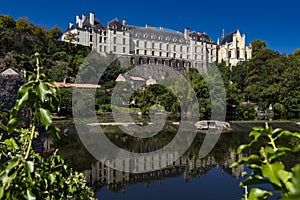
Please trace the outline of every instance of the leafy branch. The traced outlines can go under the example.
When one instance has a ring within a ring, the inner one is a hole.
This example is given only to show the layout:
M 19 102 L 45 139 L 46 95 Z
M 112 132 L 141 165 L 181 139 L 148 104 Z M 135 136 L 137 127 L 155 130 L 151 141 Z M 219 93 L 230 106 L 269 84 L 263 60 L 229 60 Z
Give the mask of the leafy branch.
M 0 154 L 1 163 L 0 164 L 0 200 L 5 199 L 28 199 L 32 200 L 37 199 L 93 199 L 93 193 L 90 188 L 86 185 L 86 180 L 83 174 L 79 173 L 68 167 L 64 160 L 56 152 L 52 155 L 46 158 L 35 152 L 32 146 L 33 141 L 39 134 L 37 130 L 39 126 L 45 126 L 46 129 L 59 136 L 59 128 L 52 126 L 52 112 L 57 112 L 59 108 L 59 100 L 57 96 L 58 87 L 56 83 L 52 82 L 46 78 L 45 74 L 40 73 L 39 55 L 37 52 L 36 57 L 36 69 L 37 73 L 29 76 L 28 82 L 21 86 L 18 92 L 15 106 L 11 109 L 9 122 L 5 128 L 10 137 L 2 142 L 0 144 L 1 149 Z M 25 129 L 17 129 L 21 121 L 22 110 L 27 107 L 33 113 L 30 126 Z M 15 135 L 11 135 L 14 131 Z
M 274 190 L 279 190 L 282 194 L 282 199 L 286 200 L 299 199 L 300 197 L 300 164 L 295 165 L 292 169 L 287 169 L 281 159 L 283 156 L 287 156 L 291 153 L 295 153 L 300 151 L 300 144 L 292 146 L 279 145 L 279 139 L 286 137 L 289 138 L 296 138 L 300 139 L 300 133 L 293 133 L 286 130 L 274 129 L 266 124 L 266 128 L 258 127 L 254 127 L 252 132 L 248 135 L 254 139 L 248 144 L 240 145 L 237 150 L 238 155 L 246 149 L 252 147 L 257 144 L 261 146 L 258 152 L 252 154 L 247 157 L 243 157 L 238 161 L 232 164 L 231 167 L 236 167 L 240 165 L 246 164 L 248 168 L 252 169 L 252 173 L 245 180 L 240 183 L 240 186 L 246 187 L 250 185 L 268 184 L 272 186 Z M 256 199 L 267 199 L 268 196 L 272 196 L 273 192 L 254 187 L 250 192 L 249 195 L 245 195 L 245 199 L 253 200 Z

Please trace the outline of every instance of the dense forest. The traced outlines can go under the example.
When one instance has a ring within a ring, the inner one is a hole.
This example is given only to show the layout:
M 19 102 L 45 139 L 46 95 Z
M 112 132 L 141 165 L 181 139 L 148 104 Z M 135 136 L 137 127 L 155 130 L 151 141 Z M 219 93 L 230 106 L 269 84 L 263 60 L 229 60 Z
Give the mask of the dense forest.
M 251 42 L 253 50 L 253 57 L 250 61 L 241 62 L 236 66 L 228 67 L 223 63 L 217 64 L 223 78 L 226 91 L 228 119 L 243 119 L 248 120 L 257 118 L 257 112 L 269 110 L 274 119 L 300 119 L 300 102 L 298 102 L 300 95 L 300 50 L 295 50 L 294 54 L 289 55 L 281 54 L 270 49 L 265 41 L 256 40 Z M 42 72 L 46 74 L 51 80 L 61 82 L 65 79 L 69 82 L 73 82 L 78 71 L 85 58 L 91 51 L 90 47 L 59 41 L 62 31 L 57 25 L 51 29 L 35 25 L 26 18 L 15 20 L 10 16 L 6 16 L 0 15 L 0 73 L 10 67 L 22 75 L 26 72 L 34 71 L 35 65 L 34 53 L 39 51 L 42 68 Z M 131 109 L 135 110 L 139 109 L 142 113 L 147 114 L 152 104 L 158 103 L 162 105 L 168 113 L 175 114 L 181 111 L 178 101 L 172 92 L 163 86 L 157 85 L 152 85 L 144 89 L 139 89 L 132 95 L 131 100 L 134 100 L 134 104 L 130 105 Z M 115 80 L 120 73 L 125 73 L 128 69 L 121 68 L 120 63 L 116 59 L 107 69 L 99 82 L 102 87 L 96 91 L 96 110 L 100 113 L 111 111 L 110 102 L 111 92 L 116 83 Z M 202 118 L 209 118 L 211 105 L 209 93 L 205 82 L 202 76 L 194 70 L 192 68 L 185 76 L 190 82 L 194 89 L 199 102 L 199 111 Z M 60 92 L 62 106 L 60 115 L 71 115 L 71 100 L 72 88 L 62 88 Z

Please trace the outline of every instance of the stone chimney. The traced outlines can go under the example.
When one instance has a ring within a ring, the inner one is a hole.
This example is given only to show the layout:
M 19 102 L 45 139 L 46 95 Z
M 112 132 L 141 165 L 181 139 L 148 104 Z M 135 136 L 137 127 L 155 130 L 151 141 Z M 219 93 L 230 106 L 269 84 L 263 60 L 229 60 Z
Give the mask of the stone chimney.
M 92 12 L 90 12 L 89 21 L 90 19 L 90 24 L 93 25 L 94 25 L 95 17 L 94 18 L 94 13 Z
M 160 30 L 163 30 L 163 26 L 160 26 Z
M 69 25 L 70 30 L 71 29 L 73 25 L 74 24 L 70 22 Z
M 189 28 L 185 28 L 184 31 L 184 36 L 187 41 L 189 38 Z
M 80 18 L 77 14 L 76 19 L 76 23 L 78 26 Z
M 79 19 L 78 26 L 80 28 L 84 27 L 83 26 L 83 20 Z
M 122 24 L 124 26 L 126 26 L 127 21 L 125 20 L 127 19 L 123 19 Z
M 83 23 L 86 19 L 86 15 L 84 14 L 82 14 L 82 21 Z
M 150 28 L 150 25 L 148 24 L 147 23 L 145 27 L 147 28 Z

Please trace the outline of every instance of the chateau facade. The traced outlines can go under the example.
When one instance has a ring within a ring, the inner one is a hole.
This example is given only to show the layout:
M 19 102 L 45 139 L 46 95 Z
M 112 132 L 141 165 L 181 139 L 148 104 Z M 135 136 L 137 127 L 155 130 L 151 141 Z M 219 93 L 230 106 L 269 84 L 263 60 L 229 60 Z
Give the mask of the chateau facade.
M 191 31 L 186 27 L 183 33 L 174 31 L 160 27 L 156 28 L 152 27 L 148 24 L 144 27 L 135 26 L 127 24 L 126 19 L 121 22 L 117 19 L 110 21 L 105 27 L 95 16 L 92 12 L 87 16 L 83 14 L 82 17 L 76 16 L 76 24 L 70 23 L 69 26 L 62 36 L 62 40 L 91 47 L 101 53 L 113 53 L 123 58 L 125 65 L 152 64 L 159 64 L 166 65 L 181 69 L 187 69 L 191 67 L 205 70 L 208 63 L 219 62 L 225 61 L 229 65 L 235 65 L 240 61 L 251 59 L 251 47 L 246 46 L 245 41 L 245 35 L 240 35 L 239 31 L 233 32 L 235 34 L 223 35 L 220 45 L 213 41 L 206 33 L 202 33 L 195 31 Z

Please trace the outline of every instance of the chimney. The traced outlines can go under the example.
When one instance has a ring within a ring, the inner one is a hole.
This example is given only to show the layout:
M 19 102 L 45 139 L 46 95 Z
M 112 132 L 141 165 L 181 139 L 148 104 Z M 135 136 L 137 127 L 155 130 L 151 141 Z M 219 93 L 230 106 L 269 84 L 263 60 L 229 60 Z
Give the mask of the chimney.
M 124 26 L 126 26 L 126 19 L 123 19 L 122 24 Z
M 78 15 L 76 17 L 76 23 L 78 26 L 79 22 L 80 19 Z
M 184 36 L 187 41 L 189 38 L 189 28 L 185 28 L 184 31 Z
M 89 16 L 90 22 L 91 23 L 89 24 L 94 25 L 94 21 L 95 21 L 94 17 L 94 13 L 92 12 L 90 12 L 90 18 Z
M 163 30 L 163 26 L 160 26 L 160 30 Z
M 225 29 L 223 27 L 222 32 L 222 40 L 225 36 Z
M 80 28 L 84 27 L 83 26 L 83 20 L 79 19 L 78 26 Z
M 146 28 L 150 28 L 150 25 L 148 24 L 146 24 Z
M 83 23 L 86 19 L 86 15 L 84 14 L 82 14 L 82 21 Z
M 71 29 L 73 25 L 74 24 L 70 22 L 69 25 L 70 30 Z

